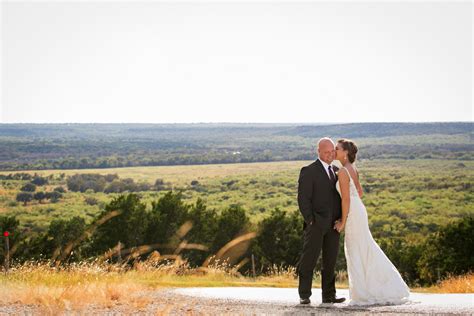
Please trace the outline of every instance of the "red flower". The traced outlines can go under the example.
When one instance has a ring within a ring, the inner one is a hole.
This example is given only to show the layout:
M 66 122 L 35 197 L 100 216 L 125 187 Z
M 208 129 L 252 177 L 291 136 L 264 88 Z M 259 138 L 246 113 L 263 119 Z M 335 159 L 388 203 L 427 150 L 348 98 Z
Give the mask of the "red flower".
M 7 231 L 6 231 L 3 233 L 4 237 L 8 237 L 9 236 L 9 232 Z

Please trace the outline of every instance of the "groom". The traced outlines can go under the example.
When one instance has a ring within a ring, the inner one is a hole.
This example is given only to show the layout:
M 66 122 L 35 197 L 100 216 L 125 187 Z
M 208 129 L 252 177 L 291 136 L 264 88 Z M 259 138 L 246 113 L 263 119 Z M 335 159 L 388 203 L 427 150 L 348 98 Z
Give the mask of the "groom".
M 322 303 L 339 303 L 344 302 L 346 298 L 337 298 L 335 284 L 335 267 L 339 244 L 339 233 L 333 228 L 335 221 L 341 218 L 341 200 L 335 186 L 337 177 L 331 164 L 335 156 L 335 146 L 332 140 L 328 138 L 321 138 L 318 143 L 318 159 L 311 164 L 302 168 L 300 173 L 298 187 L 298 201 L 299 209 L 304 218 L 304 238 L 302 254 L 298 266 L 300 304 L 310 304 L 313 272 L 319 256 L 322 249 Z

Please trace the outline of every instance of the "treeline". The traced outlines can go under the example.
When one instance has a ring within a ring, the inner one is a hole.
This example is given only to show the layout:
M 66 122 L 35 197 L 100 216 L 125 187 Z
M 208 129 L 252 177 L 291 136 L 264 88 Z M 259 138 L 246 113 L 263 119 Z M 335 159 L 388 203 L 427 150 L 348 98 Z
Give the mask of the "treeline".
M 92 192 L 96 193 L 100 192 L 107 193 L 139 192 L 152 191 L 161 191 L 171 189 L 170 185 L 165 184 L 163 180 L 159 178 L 152 184 L 145 182 L 136 182 L 130 178 L 121 179 L 115 174 L 109 174 L 105 175 L 97 174 L 76 174 L 66 178 L 66 184 L 69 191 L 85 193 Z M 48 200 L 52 203 L 58 202 L 66 191 L 63 186 L 58 186 L 49 191 L 38 189 L 43 186 L 47 185 L 52 176 L 43 177 L 36 174 L 32 175 L 24 173 L 0 175 L 0 180 L 30 180 L 20 188 L 20 192 L 16 194 L 16 201 L 23 203 L 24 207 L 31 201 L 36 200 L 41 204 L 44 200 Z M 86 203 L 90 205 L 98 204 L 97 200 L 91 197 L 86 197 Z M 64 179 L 65 175 L 61 174 L 59 179 Z
M 289 135 L 307 137 L 318 137 L 325 135 L 343 134 L 352 138 L 381 137 L 415 135 L 441 135 L 472 134 L 473 122 L 400 123 L 394 122 L 392 123 L 354 123 L 332 124 L 305 124 L 241 123 L 157 124 L 105 124 L 101 123 L 97 124 L 70 123 L 64 124 L 0 124 L 0 135 L 10 137 L 22 137 L 60 139 L 64 138 L 97 139 L 101 137 L 134 139 L 139 138 L 157 139 L 172 136 L 184 139 L 198 139 L 204 137 L 219 138 L 223 136 L 254 136 L 259 137 L 271 135 Z
M 220 149 L 213 148 L 194 150 L 193 149 L 164 151 L 153 151 L 143 154 L 132 152 L 123 153 L 123 157 L 113 151 L 104 155 L 92 150 L 75 153 L 75 149 L 68 147 L 68 153 L 64 156 L 59 155 L 53 148 L 46 159 L 42 154 L 31 154 L 26 156 L 17 148 L 12 146 L 8 148 L 13 156 L 23 158 L 19 159 L 8 158 L 0 161 L 0 169 L 11 171 L 19 170 L 78 169 L 115 168 L 127 167 L 150 166 L 193 165 L 208 164 L 244 163 L 277 161 L 310 160 L 315 159 L 315 155 L 310 147 L 303 147 L 290 149 L 286 147 L 274 146 L 261 151 L 261 148 L 249 148 L 241 147 L 236 151 L 224 148 Z M 472 160 L 472 153 L 474 149 L 474 145 L 470 144 L 463 145 L 451 144 L 444 144 L 435 146 L 426 144 L 418 145 L 369 145 L 362 147 L 362 151 L 358 158 L 363 159 L 427 159 Z
M 347 137 L 363 142 L 369 140 L 361 148 L 359 159 L 395 158 L 399 159 L 434 158 L 471 160 L 474 145 L 471 141 L 473 123 L 359 123 L 357 124 L 307 125 L 303 126 L 288 124 L 173 124 L 165 125 L 133 124 L 0 124 L 0 170 L 25 170 L 107 168 L 141 166 L 178 165 L 257 162 L 293 160 L 309 160 L 314 158 L 315 139 L 325 136 L 336 138 Z M 371 145 L 371 140 L 384 136 L 384 142 Z M 427 137 L 425 141 L 416 141 L 420 135 Z M 454 143 L 451 138 L 456 135 L 460 137 Z M 396 137 L 396 142 L 389 138 Z
M 193 266 L 200 266 L 211 256 L 220 253 L 222 260 L 227 260 L 232 264 L 243 263 L 239 270 L 243 273 L 249 273 L 250 265 L 241 259 L 250 257 L 253 253 L 256 260 L 257 273 L 263 273 L 274 266 L 285 267 L 297 265 L 302 245 L 302 218 L 298 212 L 287 213 L 277 209 L 273 210 L 269 216 L 256 224 L 252 224 L 243 208 L 238 205 L 233 205 L 220 211 L 208 208 L 200 198 L 195 204 L 185 204 L 180 193 L 169 191 L 165 195 L 153 202 L 149 208 L 135 193 L 119 196 L 106 205 L 102 212 L 89 224 L 81 217 L 53 220 L 45 232 L 33 235 L 21 230 L 19 221 L 14 217 L 0 217 L 0 232 L 9 231 L 13 259 L 19 263 L 31 260 L 49 260 L 65 262 L 74 262 L 103 256 L 108 252 L 112 261 L 146 258 L 154 249 L 164 255 L 172 255 L 178 248 L 183 249 L 182 256 Z M 431 284 L 449 275 L 463 274 L 474 269 L 474 259 L 471 252 L 474 247 L 474 218 L 469 215 L 457 221 L 450 223 L 421 241 L 415 241 L 387 238 L 378 240 L 382 248 L 397 267 L 406 280 L 412 285 Z M 249 242 L 230 248 L 222 253 L 223 247 L 236 238 L 255 231 L 256 237 Z M 345 262 L 342 250 L 337 265 L 337 270 L 345 270 Z M 0 246 L 0 261 L 5 259 L 5 250 Z M 126 257 L 135 250 L 139 250 L 137 255 Z M 112 252 L 118 247 L 122 248 L 120 252 Z
M 101 141 L 84 140 L 82 144 L 73 141 L 59 149 L 54 145 L 48 145 L 48 140 L 44 140 L 41 151 L 33 152 L 36 145 L 29 141 L 18 146 L 15 144 L 3 145 L 0 139 L 0 150 L 8 150 L 9 155 L 0 155 L 0 170 L 20 170 L 72 169 L 118 168 L 123 167 L 184 165 L 214 164 L 223 163 L 244 163 L 294 160 L 306 160 L 314 158 L 312 154 L 308 152 L 308 147 L 291 148 L 288 144 L 272 145 L 256 143 L 250 147 L 244 144 L 235 149 L 236 144 L 231 144 L 232 148 L 225 144 L 216 145 L 210 142 L 198 148 L 192 148 L 188 142 L 176 143 L 174 147 L 166 150 L 147 148 L 145 143 L 139 149 L 134 145 L 120 150 L 124 145 L 122 140 L 113 140 L 105 144 Z M 97 150 L 96 147 L 112 146 L 107 150 Z M 24 153 L 24 147 L 28 147 L 29 154 Z M 46 153 L 44 148 L 50 148 Z
M 444 135 L 467 134 L 472 134 L 473 130 L 473 122 L 464 122 L 448 123 L 436 122 L 434 123 L 354 123 L 342 124 L 320 125 L 307 125 L 293 126 L 279 133 L 282 135 L 290 135 L 308 137 L 318 137 L 322 134 L 333 135 L 339 134 L 349 138 L 372 138 L 396 136 L 429 135 Z
M 89 191 L 95 192 L 114 193 L 132 192 L 155 191 L 161 191 L 169 188 L 162 179 L 157 179 L 153 185 L 146 182 L 140 182 L 136 183 L 133 179 L 129 178 L 119 179 L 118 175 L 114 174 L 101 175 L 99 174 L 75 174 L 75 175 L 68 177 L 66 182 L 67 184 L 68 190 L 75 192 L 81 192 L 83 193 Z

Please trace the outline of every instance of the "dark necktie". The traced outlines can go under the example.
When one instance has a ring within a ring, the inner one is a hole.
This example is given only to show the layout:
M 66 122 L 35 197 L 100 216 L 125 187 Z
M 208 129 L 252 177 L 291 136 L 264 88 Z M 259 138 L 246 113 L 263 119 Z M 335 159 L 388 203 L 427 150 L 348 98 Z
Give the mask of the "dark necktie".
M 331 166 L 328 166 L 328 169 L 331 181 L 334 183 L 336 182 L 336 180 L 333 172 Z

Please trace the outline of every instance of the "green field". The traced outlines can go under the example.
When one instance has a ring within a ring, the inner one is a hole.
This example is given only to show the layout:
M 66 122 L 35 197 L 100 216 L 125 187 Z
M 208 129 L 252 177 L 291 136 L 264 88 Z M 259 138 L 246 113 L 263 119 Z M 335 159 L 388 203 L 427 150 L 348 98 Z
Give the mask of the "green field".
M 371 226 L 375 236 L 385 237 L 392 236 L 402 237 L 409 233 L 423 234 L 436 228 L 450 220 L 474 213 L 473 199 L 474 195 L 474 161 L 444 160 L 387 160 L 363 160 L 358 163 L 361 179 L 365 192 L 363 199 L 367 207 Z M 131 178 L 138 182 L 154 183 L 156 179 L 163 179 L 166 187 L 182 191 L 186 202 L 193 203 L 199 198 L 203 199 L 209 208 L 213 208 L 218 212 L 232 204 L 240 204 L 246 209 L 253 222 L 257 222 L 276 207 L 288 211 L 297 211 L 297 180 L 300 168 L 312 161 L 285 161 L 280 162 L 176 166 L 142 167 L 101 169 L 28 171 L 28 173 L 54 177 L 45 188 L 37 187 L 47 191 L 58 186 L 66 186 L 67 176 L 80 173 L 116 174 L 121 178 Z M 21 186 L 28 181 L 2 180 L 0 191 L 0 213 L 16 216 L 23 225 L 37 231 L 45 229 L 53 218 L 69 218 L 78 215 L 90 220 L 99 213 L 102 207 L 118 194 L 66 192 L 58 203 L 40 203 L 36 201 L 30 202 L 25 206 L 14 200 Z M 166 192 L 146 191 L 139 193 L 148 204 Z M 88 205 L 85 201 L 85 197 L 94 197 L 100 202 L 96 205 Z M 198 184 L 190 185 L 194 179 Z M 13 172 L 1 172 L 0 174 L 8 174 Z

